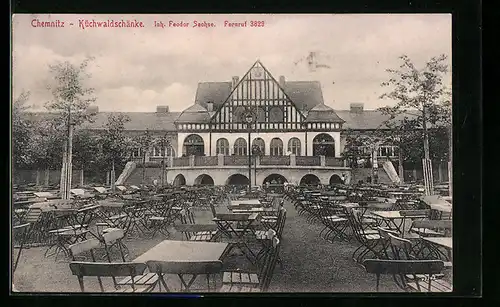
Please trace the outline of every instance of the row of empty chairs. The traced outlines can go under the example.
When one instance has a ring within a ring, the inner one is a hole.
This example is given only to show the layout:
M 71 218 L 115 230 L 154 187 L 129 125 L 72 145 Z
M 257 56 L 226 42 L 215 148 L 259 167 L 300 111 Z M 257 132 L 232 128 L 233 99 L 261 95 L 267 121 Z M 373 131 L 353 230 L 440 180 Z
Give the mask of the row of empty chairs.
M 422 239 L 426 237 L 451 237 L 452 224 L 451 217 L 443 217 L 446 219 L 437 219 L 432 210 L 428 209 L 417 199 L 390 199 L 381 197 L 383 191 L 366 189 L 362 190 L 340 188 L 331 190 L 315 189 L 308 187 L 295 187 L 287 190 L 286 196 L 294 205 L 299 215 L 304 215 L 309 223 L 322 223 L 323 227 L 319 234 L 324 239 L 332 243 L 336 240 L 350 242 L 354 241 L 358 246 L 353 252 L 352 257 L 356 262 L 364 265 L 369 273 L 377 273 L 377 291 L 380 275 L 389 272 L 395 272 L 400 266 L 402 278 L 396 279 L 396 274 L 392 274 L 398 286 L 405 291 L 427 291 L 431 292 L 450 291 L 451 287 L 450 283 L 446 280 L 441 279 L 443 270 L 448 270 L 451 266 L 451 255 Z M 386 219 L 382 213 L 397 215 L 397 218 Z M 422 279 L 427 282 L 427 288 L 421 285 Z M 415 264 L 416 270 L 411 271 L 411 263 Z M 396 224 L 396 219 L 401 222 Z

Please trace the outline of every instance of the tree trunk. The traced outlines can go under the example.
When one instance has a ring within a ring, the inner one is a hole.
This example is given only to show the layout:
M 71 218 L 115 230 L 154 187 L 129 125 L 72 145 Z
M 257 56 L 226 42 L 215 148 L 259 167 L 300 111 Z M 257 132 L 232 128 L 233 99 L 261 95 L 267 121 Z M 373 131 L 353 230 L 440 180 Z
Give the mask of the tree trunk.
M 60 195 L 61 199 L 65 199 L 66 191 L 66 176 L 67 170 L 66 172 L 67 164 L 67 156 L 68 146 L 67 139 L 64 145 L 63 155 L 62 160 L 63 158 L 62 164 L 60 180 Z
M 110 171 L 107 171 L 106 174 L 106 186 L 110 186 Z
M 38 168 L 36 171 L 36 186 L 40 186 L 40 171 Z
M 442 166 L 442 162 L 439 162 L 438 167 L 438 180 L 440 183 L 444 181 L 443 178 Z
M 83 188 L 84 184 L 84 172 L 83 167 L 80 171 L 80 186 L 82 186 Z
M 67 161 L 68 161 L 66 170 L 67 172 L 67 189 L 65 197 L 67 197 L 64 199 L 70 199 L 70 191 L 72 187 L 72 152 L 73 132 L 73 126 L 70 121 L 69 127 L 68 140 L 68 146 Z
M 417 170 L 415 169 L 412 170 L 413 174 L 413 180 L 416 181 L 417 181 Z
M 115 176 L 115 164 L 113 159 L 112 164 L 112 168 L 110 176 L 111 178 L 110 177 L 111 185 L 111 191 L 114 192 L 115 192 L 115 181 L 116 183 Z
M 146 155 L 144 152 L 143 159 L 142 175 L 142 184 L 145 184 L 145 173 L 146 169 L 145 167 L 146 159 Z
M 44 186 L 48 186 L 50 182 L 49 180 L 50 172 L 48 166 L 45 170 L 44 179 Z

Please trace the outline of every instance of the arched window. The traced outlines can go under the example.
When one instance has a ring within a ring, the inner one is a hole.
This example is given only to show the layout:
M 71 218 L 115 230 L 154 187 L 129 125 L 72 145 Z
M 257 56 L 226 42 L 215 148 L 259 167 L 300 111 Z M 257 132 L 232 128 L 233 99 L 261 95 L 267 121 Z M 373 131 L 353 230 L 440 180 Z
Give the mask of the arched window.
M 142 155 L 142 149 L 138 147 L 136 149 L 135 147 L 132 151 L 132 157 L 141 157 Z
M 217 140 L 216 145 L 216 154 L 230 155 L 229 154 L 229 144 L 228 140 L 224 138 L 221 138 Z
M 283 143 L 281 139 L 277 138 L 273 138 L 271 141 L 270 146 L 270 155 L 273 156 L 282 156 L 283 154 Z
M 255 138 L 252 143 L 252 147 L 257 146 L 258 146 L 261 154 L 264 155 L 265 153 L 265 143 L 263 139 L 261 138 Z
M 279 107 L 274 107 L 270 109 L 269 114 L 269 121 L 272 122 L 283 122 L 284 120 L 283 110 Z
M 153 157 L 157 157 L 162 156 L 161 147 L 157 146 L 152 146 L 150 151 L 150 155 Z
M 232 121 L 236 123 L 240 123 L 244 121 L 242 117 L 243 113 L 245 112 L 245 108 L 242 106 L 237 106 L 233 111 L 233 119 Z
M 196 156 L 200 156 L 204 155 L 204 145 L 203 138 L 200 136 L 196 134 L 191 134 L 184 140 L 183 147 L 183 153 L 187 156 L 195 155 Z
M 258 123 L 262 123 L 266 122 L 265 110 L 263 108 L 259 107 L 257 107 L 257 121 Z
M 300 156 L 301 154 L 301 143 L 299 139 L 297 138 L 291 138 L 288 143 L 288 151 L 293 154 L 297 155 L 295 156 Z
M 237 138 L 234 144 L 234 154 L 237 155 L 247 155 L 247 144 L 246 140 L 242 138 Z
M 333 137 L 328 134 L 323 133 L 318 135 L 313 139 L 313 155 L 316 156 L 322 156 L 320 155 L 331 157 L 335 157 L 335 143 Z

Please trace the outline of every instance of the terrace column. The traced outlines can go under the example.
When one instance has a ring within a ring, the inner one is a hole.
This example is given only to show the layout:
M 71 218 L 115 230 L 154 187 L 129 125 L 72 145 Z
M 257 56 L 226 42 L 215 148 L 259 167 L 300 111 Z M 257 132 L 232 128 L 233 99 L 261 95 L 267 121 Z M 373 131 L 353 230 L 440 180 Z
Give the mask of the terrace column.
M 196 156 L 192 155 L 190 156 L 189 157 L 189 166 L 192 167 L 195 165 L 195 157 Z
M 217 155 L 218 159 L 218 166 L 223 166 L 224 164 L 224 156 L 223 154 L 219 154 Z
M 255 157 L 255 166 L 260 166 L 260 157 L 261 156 L 257 155 Z
M 324 155 L 320 155 L 320 166 L 324 166 L 323 167 L 326 165 L 326 157 Z
M 290 154 L 290 166 L 296 166 L 296 155 L 294 154 Z

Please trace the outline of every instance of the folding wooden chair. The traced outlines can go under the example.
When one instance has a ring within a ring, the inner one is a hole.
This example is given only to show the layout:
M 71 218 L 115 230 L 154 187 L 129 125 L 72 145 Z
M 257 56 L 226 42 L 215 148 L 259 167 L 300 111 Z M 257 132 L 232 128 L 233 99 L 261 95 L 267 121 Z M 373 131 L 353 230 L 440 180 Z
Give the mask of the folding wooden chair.
M 399 211 L 400 214 L 403 218 L 402 230 L 405 231 L 406 229 L 406 219 L 411 219 L 412 221 L 419 220 L 428 220 L 431 214 L 431 211 L 427 209 L 424 209 L 420 210 L 403 210 Z
M 190 210 L 186 208 L 182 210 L 181 217 L 181 224 L 175 225 L 176 231 L 183 233 L 185 239 L 189 241 L 197 241 L 206 242 L 214 240 L 218 232 L 218 228 L 216 224 L 196 224 L 194 216 Z
M 108 263 L 86 262 L 71 262 L 69 265 L 72 274 L 77 276 L 80 286 L 81 292 L 85 292 L 84 279 L 86 277 L 97 277 L 99 283 L 100 291 L 103 292 L 138 293 L 147 291 L 149 287 L 143 287 L 136 285 L 135 281 L 137 276 L 142 276 L 146 268 L 146 264 L 142 263 Z M 113 281 L 113 289 L 109 290 L 105 289 L 103 283 L 102 278 L 106 277 L 110 277 L 114 280 L 119 277 L 125 277 L 127 276 L 131 278 L 130 288 L 126 287 L 120 287 Z
M 26 224 L 17 225 L 13 227 L 13 249 L 17 248 L 19 249 L 13 266 L 12 272 L 15 272 L 23 249 L 28 235 L 29 233 L 30 224 L 28 223 L 24 223 Z
M 178 292 L 176 291 L 172 291 L 172 286 L 169 287 L 165 279 L 165 275 L 173 274 L 178 276 L 180 280 L 180 292 L 190 292 L 193 290 L 200 290 L 200 292 L 209 292 L 216 289 L 216 281 L 214 277 L 222 270 L 222 261 L 186 261 L 182 262 L 166 261 L 149 261 L 146 263 L 149 270 L 157 275 L 159 281 L 157 283 L 159 291 L 162 291 L 162 286 L 168 292 Z M 206 288 L 202 289 L 191 289 L 192 286 L 196 279 L 200 275 L 206 275 Z M 185 280 L 185 275 L 191 275 L 191 279 L 189 281 Z M 212 276 L 212 281 L 213 287 L 211 287 L 211 278 Z
M 223 273 L 223 284 L 219 292 L 265 292 L 268 290 L 274 271 L 277 262 L 279 257 L 280 241 L 276 236 L 272 240 L 272 249 L 266 255 L 264 264 L 258 274 L 248 272 L 236 271 Z
M 125 233 L 123 229 L 114 228 L 114 229 L 110 228 L 106 229 L 102 235 L 102 241 L 104 245 L 106 253 L 106 256 L 109 262 L 113 262 L 112 259 L 112 252 L 114 248 L 117 248 L 120 254 L 121 260 L 126 263 L 126 258 L 128 255 L 128 249 L 124 243 L 123 244 L 123 240 Z
M 339 238 L 345 241 L 348 241 L 348 237 L 345 232 L 349 225 L 349 222 L 345 215 L 344 209 L 340 207 L 336 207 L 332 204 L 325 204 L 320 211 L 321 221 L 325 227 L 319 233 L 320 237 L 331 243 L 333 243 L 336 238 Z
M 388 228 L 382 227 L 377 227 L 378 232 L 380 237 L 380 241 L 382 246 L 382 252 L 383 250 L 385 256 L 384 259 L 395 259 L 391 249 L 391 238 L 389 234 L 395 235 L 393 236 L 398 236 L 399 234 L 396 230 L 392 230 Z
M 121 261 L 127 262 L 128 252 L 127 246 L 123 243 L 123 239 L 125 235 L 124 230 L 120 229 L 110 229 L 102 235 L 107 258 L 108 262 L 112 263 L 113 261 L 111 254 L 114 247 L 118 247 L 117 248 L 120 254 Z M 156 274 L 152 273 L 147 273 L 137 277 L 134 281 L 135 285 L 147 287 L 151 287 L 156 283 L 157 279 Z M 131 277 L 127 277 L 117 282 L 115 280 L 115 284 L 120 285 L 131 285 L 132 282 Z
M 148 218 L 150 223 L 149 227 L 151 231 L 151 237 L 153 237 L 158 233 L 162 234 L 168 238 L 170 234 L 168 227 L 174 223 L 174 218 L 175 210 L 173 209 L 172 202 L 160 202 L 155 205 L 151 216 Z
M 353 252 L 352 257 L 355 262 L 361 263 L 363 258 L 370 254 L 370 253 L 377 258 L 383 258 L 381 253 L 382 251 L 380 247 L 380 236 L 377 229 L 364 229 L 361 219 L 362 219 L 362 214 L 360 210 L 356 209 L 347 209 L 348 214 L 347 215 L 353 232 L 356 239 L 361 245 Z
M 380 276 L 388 274 L 393 275 L 407 276 L 409 275 L 414 277 L 411 282 L 408 282 L 403 278 L 403 284 L 398 284 L 399 287 L 406 291 L 427 292 L 448 292 L 452 291 L 452 286 L 443 280 L 432 278 L 432 276 L 441 273 L 444 267 L 443 261 L 437 260 L 392 260 L 368 259 L 363 262 L 365 268 L 368 273 L 376 274 L 376 291 L 379 292 Z M 418 278 L 418 275 L 430 276 L 426 279 Z
M 29 208 L 27 212 L 24 216 L 22 220 L 22 224 L 30 224 L 29 229 L 28 227 L 25 242 L 28 246 L 33 245 L 37 243 L 43 243 L 45 228 L 43 223 L 42 218 L 43 213 L 41 208 Z
M 73 244 L 68 247 L 73 262 L 74 261 L 86 261 L 88 256 L 84 254 L 89 253 L 91 261 L 96 263 L 96 258 L 95 251 L 101 247 L 101 242 L 96 239 L 90 239 Z M 76 259 L 78 258 L 84 258 L 82 259 Z

